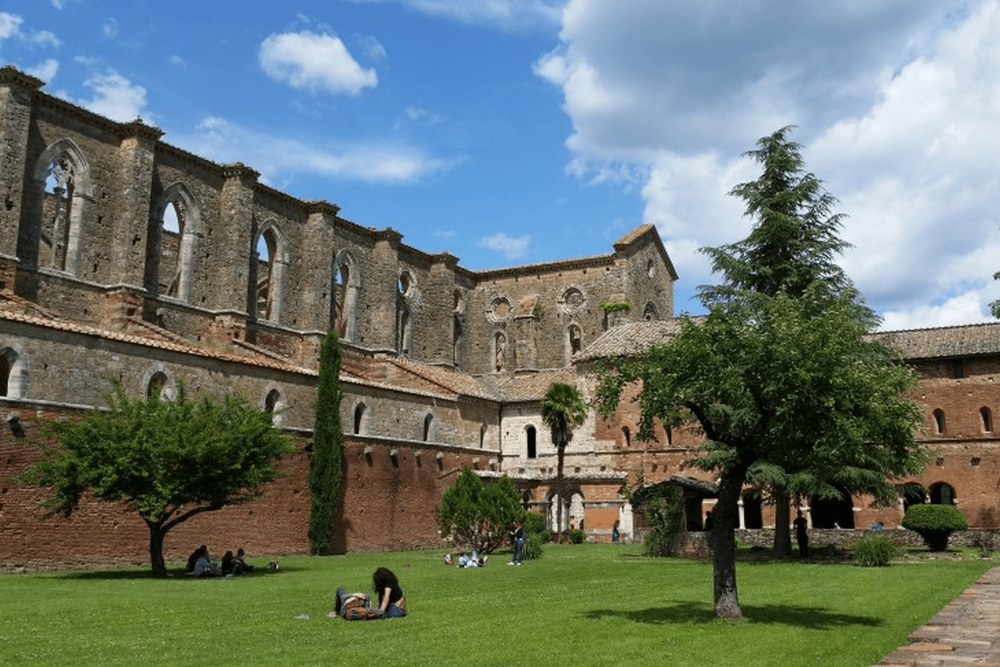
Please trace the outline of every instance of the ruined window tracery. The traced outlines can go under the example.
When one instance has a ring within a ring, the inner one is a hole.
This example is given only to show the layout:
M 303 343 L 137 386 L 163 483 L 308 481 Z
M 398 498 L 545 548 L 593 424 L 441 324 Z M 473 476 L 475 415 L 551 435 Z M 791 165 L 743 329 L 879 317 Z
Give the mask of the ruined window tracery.
M 333 292 L 331 302 L 331 324 L 339 336 L 345 340 L 354 340 L 356 302 L 359 285 L 359 278 L 352 255 L 345 249 L 336 254 L 333 273 L 334 279 Z
M 252 310 L 257 319 L 277 322 L 280 318 L 284 270 L 288 263 L 282 235 L 280 229 L 274 221 L 267 221 L 261 228 L 254 243 L 254 250 L 251 270 L 255 286 L 255 296 Z
M 174 183 L 165 190 L 160 200 L 157 229 L 151 230 L 148 258 L 147 280 L 158 295 L 189 301 L 194 272 L 194 259 L 202 234 L 199 208 L 189 190 L 181 183 Z
M 39 158 L 34 173 L 40 196 L 40 217 L 38 231 L 37 246 L 32 249 L 38 267 L 60 271 L 76 275 L 81 245 L 81 231 L 85 206 L 91 198 L 89 167 L 83 153 L 75 143 L 67 138 L 50 145 Z

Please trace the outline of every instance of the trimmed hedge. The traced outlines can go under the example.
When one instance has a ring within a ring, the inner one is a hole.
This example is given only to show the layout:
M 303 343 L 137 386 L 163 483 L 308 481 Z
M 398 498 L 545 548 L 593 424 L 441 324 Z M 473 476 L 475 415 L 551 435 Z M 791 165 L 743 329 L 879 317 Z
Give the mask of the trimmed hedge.
M 967 519 L 958 509 L 951 505 L 923 504 L 916 504 L 909 507 L 903 520 L 902 526 L 920 534 L 930 551 L 943 551 L 947 549 L 948 541 L 951 533 L 957 530 L 966 530 L 969 524 Z

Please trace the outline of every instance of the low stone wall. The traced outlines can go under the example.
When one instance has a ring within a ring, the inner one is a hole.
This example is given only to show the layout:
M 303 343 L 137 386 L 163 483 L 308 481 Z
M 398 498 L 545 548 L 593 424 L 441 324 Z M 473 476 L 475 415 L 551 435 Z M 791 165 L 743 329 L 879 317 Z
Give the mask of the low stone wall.
M 829 546 L 844 547 L 874 532 L 880 532 L 888 537 L 897 545 L 915 547 L 920 547 L 924 545 L 922 538 L 913 531 L 900 528 L 875 531 L 867 529 L 813 529 L 809 531 L 809 545 L 811 549 Z M 1000 551 L 1000 529 L 969 529 L 952 533 L 949 540 L 949 546 L 978 547 L 993 551 Z M 677 555 L 692 558 L 711 558 L 711 549 L 709 543 L 709 532 L 684 532 L 680 537 L 675 547 Z M 736 535 L 741 542 L 755 547 L 772 548 L 774 541 L 774 528 L 767 529 L 737 530 Z M 645 535 L 636 535 L 636 540 L 641 542 Z M 796 547 L 793 533 L 792 537 L 793 551 Z

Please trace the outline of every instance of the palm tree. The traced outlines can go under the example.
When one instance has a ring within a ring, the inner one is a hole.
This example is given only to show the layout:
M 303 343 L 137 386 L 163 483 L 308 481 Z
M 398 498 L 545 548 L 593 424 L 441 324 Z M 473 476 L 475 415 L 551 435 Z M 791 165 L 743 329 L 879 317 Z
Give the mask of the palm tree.
M 540 405 L 542 420 L 551 428 L 551 438 L 557 449 L 557 491 L 558 495 L 557 516 L 557 533 L 561 543 L 562 517 L 562 509 L 564 501 L 563 478 L 563 465 L 566 444 L 571 440 L 574 427 L 582 425 L 586 416 L 586 407 L 581 393 L 577 387 L 568 384 L 555 382 L 550 385 Z

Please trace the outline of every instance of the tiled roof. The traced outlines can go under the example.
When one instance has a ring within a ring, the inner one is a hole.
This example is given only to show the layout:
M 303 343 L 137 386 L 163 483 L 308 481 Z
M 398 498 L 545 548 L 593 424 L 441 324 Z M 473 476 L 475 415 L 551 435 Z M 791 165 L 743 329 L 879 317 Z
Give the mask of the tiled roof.
M 675 318 L 668 320 L 629 322 L 613 327 L 573 357 L 573 362 L 584 362 L 617 355 L 631 355 L 641 352 L 654 343 L 664 343 L 673 335 L 677 334 L 680 330 L 681 319 Z
M 240 354 L 229 351 L 199 347 L 185 343 L 99 329 L 69 321 L 36 316 L 0 308 L 0 321 L 10 321 L 109 340 L 150 348 L 163 350 L 249 365 L 296 373 L 316 375 L 316 371 L 300 367 L 293 364 L 262 355 Z
M 557 382 L 575 386 L 578 377 L 572 368 L 541 371 L 519 375 L 492 375 L 481 378 L 484 382 L 490 382 L 496 386 L 502 399 L 506 402 L 522 402 L 541 401 L 551 384 Z
M 948 327 L 880 332 L 874 335 L 887 344 L 900 350 L 905 359 L 914 360 L 1000 354 L 1000 322 L 992 322 Z M 663 343 L 680 330 L 681 319 L 677 318 L 671 320 L 631 322 L 614 327 L 605 333 L 573 358 L 574 362 L 584 362 L 617 355 L 627 355 L 639 353 L 655 343 Z
M 887 344 L 900 350 L 904 358 L 910 360 L 1000 354 L 1000 322 L 992 322 L 948 327 L 893 331 L 876 334 Z

